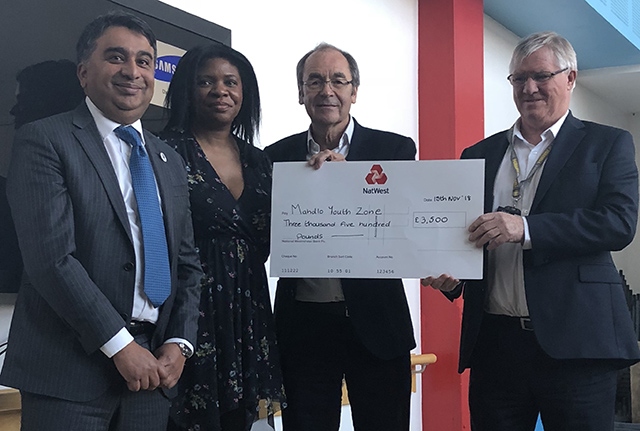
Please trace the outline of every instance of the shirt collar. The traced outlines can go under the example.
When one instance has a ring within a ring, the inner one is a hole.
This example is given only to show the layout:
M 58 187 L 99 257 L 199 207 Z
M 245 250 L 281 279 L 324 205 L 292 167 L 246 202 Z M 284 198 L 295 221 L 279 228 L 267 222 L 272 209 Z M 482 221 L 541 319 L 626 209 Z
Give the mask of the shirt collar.
M 346 157 L 348 153 L 349 149 L 350 143 L 352 139 L 354 128 L 354 120 L 352 116 L 351 116 L 348 124 L 340 139 L 338 146 L 332 151 L 334 151 L 343 155 Z M 313 139 L 310 126 L 308 130 L 307 137 L 307 159 L 314 155 L 320 152 L 320 145 Z
M 567 110 L 563 116 L 556 122 L 547 129 L 540 135 L 543 140 L 554 140 L 568 115 L 569 111 Z M 518 119 L 513 127 L 513 137 L 516 137 L 523 142 L 527 143 L 522 134 L 520 130 L 520 125 L 521 119 Z
M 118 127 L 122 125 L 109 119 L 108 119 L 92 101 L 88 96 L 85 99 L 87 106 L 94 120 L 103 141 Z M 134 123 L 130 124 L 133 128 L 137 130 L 141 137 L 143 144 L 144 142 L 144 136 L 141 122 L 138 118 Z

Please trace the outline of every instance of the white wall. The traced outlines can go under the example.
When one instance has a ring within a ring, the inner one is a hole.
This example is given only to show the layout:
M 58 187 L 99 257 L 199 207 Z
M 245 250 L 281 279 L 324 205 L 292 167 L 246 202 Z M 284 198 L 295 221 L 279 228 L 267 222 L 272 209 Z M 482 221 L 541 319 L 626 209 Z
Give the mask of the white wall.
M 485 137 L 509 128 L 519 115 L 512 98 L 512 88 L 506 78 L 509 73 L 508 67 L 512 51 L 519 38 L 491 18 L 485 15 L 484 20 L 484 99 L 485 121 Z
M 263 106 L 263 117 L 260 145 L 265 146 L 289 135 L 307 129 L 309 121 L 303 106 L 298 106 L 295 67 L 300 57 L 320 42 L 331 43 L 351 53 L 358 61 L 361 72 L 361 84 L 356 105 L 352 107 L 352 112 L 363 125 L 389 130 L 415 138 L 417 134 L 416 56 L 417 44 L 417 4 L 415 0 L 329 0 L 321 3 L 292 0 L 236 0 L 231 7 L 228 2 L 217 0 L 205 2 L 198 0 L 162 0 L 166 3 L 230 29 L 232 33 L 232 46 L 246 55 L 254 67 L 258 78 Z

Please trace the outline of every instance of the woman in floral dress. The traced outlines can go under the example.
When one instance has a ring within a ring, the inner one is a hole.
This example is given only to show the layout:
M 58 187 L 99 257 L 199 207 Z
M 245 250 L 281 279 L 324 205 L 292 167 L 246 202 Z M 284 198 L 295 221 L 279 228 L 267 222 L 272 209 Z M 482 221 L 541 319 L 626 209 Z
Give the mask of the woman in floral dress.
M 252 66 L 242 54 L 224 45 L 213 44 L 195 48 L 187 52 L 178 64 L 167 95 L 166 104 L 170 111 L 169 121 L 161 136 L 182 155 L 187 165 L 195 239 L 205 274 L 202 284 L 198 338 L 193 357 L 187 361 L 179 386 L 179 395 L 172 407 L 173 425 L 181 429 L 208 431 L 248 431 L 257 417 L 259 400 L 265 400 L 270 413 L 284 401 L 281 376 L 266 274 L 264 264 L 269 254 L 270 218 L 271 163 L 264 153 L 252 145 L 257 132 L 260 119 L 260 105 L 257 81 Z

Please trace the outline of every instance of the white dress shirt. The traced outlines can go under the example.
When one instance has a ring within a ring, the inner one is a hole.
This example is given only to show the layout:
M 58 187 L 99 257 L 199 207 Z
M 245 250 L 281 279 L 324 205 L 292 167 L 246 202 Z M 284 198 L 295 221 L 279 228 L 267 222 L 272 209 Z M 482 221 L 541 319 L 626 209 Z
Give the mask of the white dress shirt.
M 129 161 L 132 150 L 131 146 L 117 137 L 113 130 L 122 125 L 108 119 L 87 96 L 85 101 L 98 129 L 115 172 L 124 201 L 132 237 L 135 256 L 135 285 L 133 307 L 131 314 L 131 320 L 154 323 L 158 320 L 159 309 L 153 306 L 144 292 L 143 279 L 143 256 L 142 233 L 129 167 Z M 120 331 L 99 349 L 110 358 L 133 341 L 133 337 L 124 326 Z M 144 135 L 141 122 L 138 120 L 130 125 L 139 132 L 144 147 Z M 184 342 L 193 350 L 192 346 L 188 341 L 181 339 L 170 339 L 165 342 Z M 160 196 L 158 191 L 158 198 L 160 203 Z
M 296 296 L 296 300 L 308 302 L 336 302 L 345 301 L 340 278 L 302 278 L 297 282 Z M 351 116 L 348 125 L 342 135 L 338 145 L 333 151 L 346 157 L 348 153 L 354 129 L 354 121 Z M 321 147 L 313 138 L 310 126 L 307 136 L 307 145 L 308 149 L 307 156 L 307 160 L 321 151 Z
M 487 313 L 519 317 L 525 317 L 529 315 L 526 299 L 524 281 L 523 258 L 523 250 L 532 248 L 536 245 L 531 243 L 526 217 L 529 213 L 546 161 L 533 175 L 530 180 L 522 184 L 520 191 L 521 196 L 517 203 L 513 199 L 513 186 L 516 175 L 511 159 L 511 146 L 509 146 L 498 170 L 494 184 L 494 191 L 493 212 L 500 206 L 515 206 L 521 210 L 525 230 L 523 244 L 511 243 L 506 243 L 488 252 L 488 279 L 489 293 L 485 309 Z M 533 145 L 526 141 L 519 129 L 519 119 L 513 127 L 513 136 L 508 137 L 515 151 L 520 169 L 520 182 L 527 178 L 541 154 L 552 144 L 567 116 L 568 112 L 540 135 L 542 139 L 537 145 Z

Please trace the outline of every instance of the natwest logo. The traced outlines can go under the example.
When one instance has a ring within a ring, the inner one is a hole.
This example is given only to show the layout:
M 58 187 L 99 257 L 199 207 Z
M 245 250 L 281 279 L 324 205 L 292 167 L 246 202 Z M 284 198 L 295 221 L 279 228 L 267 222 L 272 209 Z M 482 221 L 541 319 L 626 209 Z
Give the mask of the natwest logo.
M 388 178 L 384 172 L 383 174 L 383 169 L 380 164 L 374 164 L 371 169 L 369 173 L 365 178 L 366 182 L 369 184 L 381 184 L 379 185 L 385 184 Z

